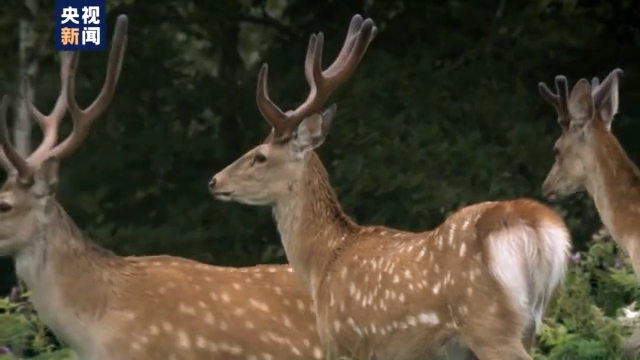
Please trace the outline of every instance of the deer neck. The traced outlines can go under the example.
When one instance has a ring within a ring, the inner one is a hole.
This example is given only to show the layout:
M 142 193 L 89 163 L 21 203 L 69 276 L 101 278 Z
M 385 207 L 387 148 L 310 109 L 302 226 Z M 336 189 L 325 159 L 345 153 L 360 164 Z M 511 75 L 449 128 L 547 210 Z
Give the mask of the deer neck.
M 587 189 L 594 201 L 596 207 L 605 226 L 615 240 L 627 249 L 632 259 L 637 274 L 640 270 L 640 172 L 636 166 L 629 158 L 615 137 L 609 130 L 596 127 L 591 134 L 592 149 L 593 155 L 592 169 L 587 169 L 590 175 L 587 180 Z
M 316 154 L 312 153 L 309 158 L 300 179 L 296 180 L 291 189 L 291 193 L 276 203 L 273 209 L 274 215 L 288 261 L 301 279 L 308 290 L 313 294 L 327 267 L 348 241 L 350 234 L 358 227 L 342 210 L 336 195 L 330 184 L 327 172 Z
M 119 257 L 83 239 L 81 232 L 59 204 L 53 200 L 47 205 L 49 214 L 33 233 L 30 245 L 17 253 L 14 258 L 17 276 L 23 280 L 31 291 L 31 300 L 40 317 L 60 338 L 74 347 L 87 340 L 90 333 L 88 326 L 101 317 L 108 294 L 109 272 Z

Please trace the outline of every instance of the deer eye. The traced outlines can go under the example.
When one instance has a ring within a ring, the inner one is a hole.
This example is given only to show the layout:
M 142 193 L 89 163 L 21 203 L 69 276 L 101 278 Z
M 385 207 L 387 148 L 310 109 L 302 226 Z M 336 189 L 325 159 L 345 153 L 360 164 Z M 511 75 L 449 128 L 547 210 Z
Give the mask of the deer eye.
M 12 210 L 12 205 L 6 202 L 0 202 L 0 212 L 2 213 L 6 213 Z
M 261 153 L 257 153 L 254 157 L 253 159 L 253 163 L 262 163 L 266 162 L 267 159 L 265 155 Z

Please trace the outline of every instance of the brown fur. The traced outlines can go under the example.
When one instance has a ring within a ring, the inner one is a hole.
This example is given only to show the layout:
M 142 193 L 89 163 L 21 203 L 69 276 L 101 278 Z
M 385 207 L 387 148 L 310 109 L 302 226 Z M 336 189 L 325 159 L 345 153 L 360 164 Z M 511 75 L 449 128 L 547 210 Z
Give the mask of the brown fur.
M 607 229 L 611 232 L 613 238 L 620 242 L 623 247 L 629 250 L 636 272 L 640 274 L 640 229 L 637 220 L 640 216 L 640 173 L 637 167 L 629 158 L 613 134 L 600 124 L 594 124 L 591 129 L 592 133 L 594 163 L 595 167 L 587 187 L 594 196 L 594 200 Z
M 11 255 L 16 259 L 16 271 L 33 292 L 32 300 L 41 317 L 59 338 L 69 343 L 81 359 L 186 359 L 268 359 L 322 358 L 311 301 L 304 288 L 288 266 L 281 265 L 232 268 L 212 266 L 181 258 L 167 256 L 121 257 L 98 246 L 86 239 L 54 198 L 36 199 L 11 179 L 0 190 L 0 201 L 15 199 L 13 212 L 0 214 L 0 226 L 3 230 L 0 246 L 13 242 Z

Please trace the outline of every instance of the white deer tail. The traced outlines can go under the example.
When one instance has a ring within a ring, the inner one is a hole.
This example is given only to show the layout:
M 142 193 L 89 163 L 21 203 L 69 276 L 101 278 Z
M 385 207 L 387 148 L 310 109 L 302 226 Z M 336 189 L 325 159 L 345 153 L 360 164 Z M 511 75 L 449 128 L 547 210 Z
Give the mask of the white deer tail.
M 564 221 L 550 209 L 540 203 L 530 202 L 526 205 L 530 211 L 519 212 L 517 206 L 511 206 L 506 215 L 509 219 L 488 235 L 488 243 L 491 256 L 490 268 L 499 281 L 504 285 L 506 290 L 513 298 L 514 304 L 522 315 L 525 322 L 525 331 L 538 331 L 549 303 L 556 290 L 564 280 L 568 265 L 571 242 L 570 236 Z

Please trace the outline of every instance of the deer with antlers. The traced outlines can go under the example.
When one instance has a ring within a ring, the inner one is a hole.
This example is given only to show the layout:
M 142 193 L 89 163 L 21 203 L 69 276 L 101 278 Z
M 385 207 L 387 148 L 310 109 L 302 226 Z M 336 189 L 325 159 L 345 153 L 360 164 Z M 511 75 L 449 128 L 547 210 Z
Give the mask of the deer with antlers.
M 310 297 L 290 267 L 284 265 L 231 268 L 212 266 L 181 258 L 167 256 L 121 257 L 99 247 L 85 238 L 55 198 L 59 159 L 71 154 L 87 136 L 91 123 L 106 109 L 114 94 L 121 67 L 126 43 L 127 16 L 120 16 L 115 27 L 105 83 L 96 100 L 85 110 L 81 110 L 75 100 L 74 80 L 79 58 L 78 53 L 63 58 L 61 69 L 62 90 L 52 113 L 45 117 L 27 98 L 28 108 L 44 133 L 42 144 L 25 160 L 10 145 L 6 122 L 8 97 L 4 97 L 0 110 L 1 163 L 8 172 L 8 178 L 0 190 L 0 256 L 13 256 L 17 274 L 32 291 L 32 302 L 39 315 L 56 336 L 70 345 L 79 359 L 104 360 L 123 360 L 274 359 L 323 359 Z M 58 127 L 68 109 L 75 125 L 69 137 L 57 145 Z
M 611 126 L 619 106 L 619 81 L 624 72 L 620 69 L 613 69 L 601 83 L 597 77 L 590 82 L 586 79 L 580 79 L 569 92 L 566 76 L 558 75 L 555 79 L 556 93 L 552 92 L 544 82 L 539 83 L 539 90 L 544 99 L 553 105 L 557 112 L 561 133 L 554 146 L 555 161 L 542 186 L 543 194 L 555 200 L 585 190 L 592 199 L 604 225 L 614 240 L 628 252 L 636 276 L 640 277 L 640 226 L 638 222 L 640 215 L 640 170 L 629 158 L 611 130 Z M 640 355 L 640 331 L 636 331 L 624 347 L 628 357 L 635 358 Z
M 210 192 L 219 200 L 271 206 L 288 260 L 312 296 L 321 341 L 330 356 L 346 356 L 354 359 L 401 360 L 432 359 L 531 359 L 527 353 L 551 297 L 565 275 L 571 238 L 563 221 L 553 210 L 539 203 L 524 199 L 476 204 L 457 211 L 434 230 L 416 233 L 379 226 L 359 226 L 345 214 L 329 181 L 327 171 L 313 150 L 323 144 L 336 113 L 335 104 L 321 110 L 329 95 L 353 73 L 377 31 L 373 21 L 357 15 L 352 19 L 343 47 L 334 63 L 323 71 L 321 65 L 323 34 L 311 35 L 305 62 L 305 75 L 310 87 L 310 93 L 306 101 L 295 110 L 284 112 L 268 97 L 266 64 L 260 69 L 257 88 L 257 105 L 262 115 L 273 128 L 265 141 L 213 176 L 209 183 Z

